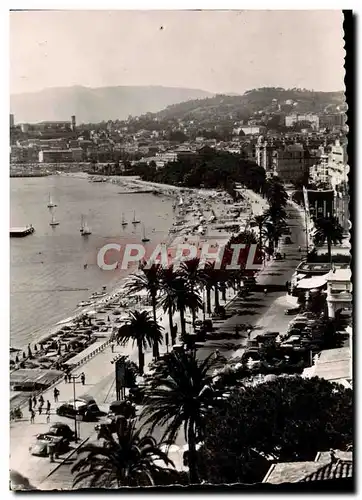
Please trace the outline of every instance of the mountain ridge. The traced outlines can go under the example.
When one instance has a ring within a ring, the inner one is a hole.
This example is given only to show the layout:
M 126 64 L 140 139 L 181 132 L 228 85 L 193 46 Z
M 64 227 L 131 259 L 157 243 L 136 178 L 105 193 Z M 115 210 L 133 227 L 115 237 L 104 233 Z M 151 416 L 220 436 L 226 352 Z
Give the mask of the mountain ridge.
M 136 116 L 150 112 L 154 113 L 160 111 L 170 105 L 195 99 L 210 97 L 214 95 L 210 92 L 199 89 L 195 89 L 176 87 L 170 87 L 155 85 L 91 87 L 79 85 L 67 87 L 51 87 L 39 91 L 10 95 L 10 112 L 14 114 L 16 123 L 34 123 L 42 121 L 70 120 L 70 115 L 76 115 L 77 123 L 88 123 L 119 119 L 126 119 L 129 115 Z

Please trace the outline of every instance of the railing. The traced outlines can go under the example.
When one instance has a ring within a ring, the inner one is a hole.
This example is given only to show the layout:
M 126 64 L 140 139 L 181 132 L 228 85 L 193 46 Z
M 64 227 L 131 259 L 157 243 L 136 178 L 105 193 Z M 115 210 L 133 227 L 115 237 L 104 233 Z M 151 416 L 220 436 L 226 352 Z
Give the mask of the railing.
M 101 352 L 113 341 L 110 337 L 104 343 L 99 346 L 93 351 L 80 360 L 74 365 L 70 365 L 72 366 L 71 371 L 77 368 L 88 361 Z M 58 377 L 55 377 L 49 386 L 45 389 L 41 389 L 37 391 L 32 391 L 32 395 L 38 396 L 42 393 L 47 391 L 54 387 L 63 377 L 64 379 L 64 373 L 60 373 Z M 18 408 L 22 408 L 26 406 L 28 401 L 28 396 L 26 396 L 23 402 L 18 404 L 14 404 L 12 409 Z

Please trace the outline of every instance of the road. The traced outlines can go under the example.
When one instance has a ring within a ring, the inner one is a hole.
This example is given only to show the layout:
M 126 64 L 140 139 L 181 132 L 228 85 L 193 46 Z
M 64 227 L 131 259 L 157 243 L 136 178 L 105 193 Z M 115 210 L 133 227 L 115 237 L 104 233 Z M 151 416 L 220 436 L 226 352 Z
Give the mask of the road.
M 285 331 L 291 318 L 283 314 L 287 304 L 285 291 L 269 291 L 267 295 L 262 292 L 254 292 L 244 299 L 236 298 L 230 301 L 230 292 L 229 290 L 228 306 L 242 311 L 242 315 L 235 315 L 223 321 L 215 322 L 220 332 L 230 332 L 230 340 L 209 340 L 198 351 L 199 358 L 203 359 L 217 348 L 225 358 L 239 357 L 245 348 L 246 338 L 232 338 L 237 324 L 245 323 L 252 326 L 251 339 L 263 330 Z M 35 424 L 30 424 L 27 408 L 23 420 L 11 423 L 10 428 L 11 450 L 10 467 L 27 477 L 33 485 L 45 490 L 51 486 L 60 487 L 62 483 L 69 489 L 71 478 L 68 465 L 62 465 L 59 470 L 48 477 L 58 464 L 50 463 L 49 459 L 31 456 L 28 449 L 35 435 L 46 431 L 48 427 L 45 415 L 36 415 Z M 137 349 L 130 344 L 126 347 L 115 346 L 114 352 L 107 348 L 72 373 L 77 375 L 84 371 L 86 378 L 85 386 L 77 381 L 75 394 L 79 397 L 84 394 L 93 396 L 102 410 L 107 411 L 110 403 L 115 400 L 114 367 L 110 361 L 118 354 L 128 354 L 133 361 L 137 362 Z M 303 221 L 297 209 L 289 207 L 288 214 L 292 245 L 281 244 L 281 252 L 286 254 L 286 259 L 281 261 L 271 261 L 259 275 L 258 283 L 264 287 L 279 285 L 284 286 L 290 279 L 300 261 L 301 255 L 298 251 L 298 246 L 305 246 L 305 234 L 303 230 Z M 50 399 L 52 406 L 51 422 L 62 421 L 73 427 L 73 420 L 55 415 L 53 388 L 43 393 L 44 400 Z M 73 385 L 62 381 L 57 386 L 60 392 L 59 404 L 73 399 Z M 95 439 L 94 423 L 80 422 L 80 438 Z M 182 462 L 180 452 L 170 453 L 170 457 L 179 468 Z M 168 329 L 168 317 L 159 313 L 159 320 L 164 327 Z M 152 358 L 152 353 L 149 349 L 145 354 L 146 367 Z M 180 447 L 185 443 L 181 434 L 176 442 Z M 155 438 L 161 437 L 162 429 L 157 429 Z M 178 325 L 180 332 L 179 317 L 176 313 L 174 320 Z M 165 352 L 165 346 L 161 346 L 161 352 Z

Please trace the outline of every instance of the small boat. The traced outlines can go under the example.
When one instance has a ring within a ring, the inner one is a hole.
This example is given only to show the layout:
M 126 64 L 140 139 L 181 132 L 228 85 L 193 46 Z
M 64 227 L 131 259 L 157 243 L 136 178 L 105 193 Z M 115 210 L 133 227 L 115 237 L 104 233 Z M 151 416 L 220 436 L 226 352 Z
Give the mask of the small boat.
M 52 217 L 50 223 L 49 223 L 51 227 L 59 225 L 59 221 L 55 220 L 54 214 L 52 214 Z
M 53 202 L 50 193 L 49 196 L 48 203 L 47 207 L 50 208 L 51 208 L 58 206 L 54 203 Z
M 82 236 L 84 236 L 92 234 L 91 231 L 91 230 L 87 224 L 84 216 L 82 215 L 81 219 L 81 223 L 80 232 Z
M 121 225 L 124 226 L 128 225 L 128 222 L 125 220 L 124 215 L 122 212 L 122 220 Z
M 132 222 L 133 224 L 137 224 L 141 222 L 141 221 L 136 219 L 136 215 L 134 210 L 134 214 Z
M 142 242 L 149 242 L 150 240 L 151 239 L 147 238 L 145 231 L 145 227 L 143 225 L 143 235 Z
M 90 301 L 82 301 L 76 305 L 78 306 L 76 307 L 83 307 L 91 305 L 93 303 Z

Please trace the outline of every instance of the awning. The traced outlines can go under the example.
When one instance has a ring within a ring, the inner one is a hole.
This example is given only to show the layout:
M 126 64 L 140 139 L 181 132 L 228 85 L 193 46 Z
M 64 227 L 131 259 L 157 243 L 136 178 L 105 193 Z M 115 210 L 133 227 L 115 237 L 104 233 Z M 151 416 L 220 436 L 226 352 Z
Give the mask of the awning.
M 309 290 L 315 288 L 319 288 L 323 286 L 327 283 L 327 278 L 328 280 L 329 273 L 326 274 L 321 276 L 314 276 L 310 278 L 303 279 L 298 282 L 297 287 L 299 289 L 307 289 Z

